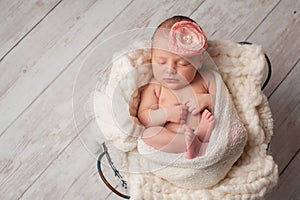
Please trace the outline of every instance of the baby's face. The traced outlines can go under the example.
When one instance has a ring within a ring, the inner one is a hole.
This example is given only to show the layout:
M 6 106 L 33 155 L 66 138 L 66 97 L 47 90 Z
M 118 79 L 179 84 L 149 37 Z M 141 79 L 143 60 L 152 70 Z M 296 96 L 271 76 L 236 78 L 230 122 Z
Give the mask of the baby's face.
M 177 55 L 168 51 L 160 49 L 154 49 L 156 48 L 152 49 L 152 65 L 154 78 L 158 81 L 163 85 L 173 90 L 177 90 L 182 88 L 190 84 L 194 78 L 197 72 L 197 69 L 189 62 L 184 58 Z

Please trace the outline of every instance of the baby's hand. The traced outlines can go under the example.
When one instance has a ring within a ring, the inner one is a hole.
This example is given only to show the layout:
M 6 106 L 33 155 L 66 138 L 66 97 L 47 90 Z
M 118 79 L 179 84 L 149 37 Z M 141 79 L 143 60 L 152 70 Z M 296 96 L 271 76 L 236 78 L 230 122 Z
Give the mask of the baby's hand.
M 192 113 L 194 115 L 196 115 L 202 112 L 204 109 L 209 107 L 210 103 L 210 95 L 208 94 L 198 94 L 197 93 L 196 98 L 189 98 L 182 103 L 188 107 L 188 111 Z
M 187 110 L 187 106 L 185 105 L 179 104 L 174 106 L 165 108 L 166 113 L 168 122 L 172 122 L 180 124 L 184 124 L 186 121 L 188 112 Z

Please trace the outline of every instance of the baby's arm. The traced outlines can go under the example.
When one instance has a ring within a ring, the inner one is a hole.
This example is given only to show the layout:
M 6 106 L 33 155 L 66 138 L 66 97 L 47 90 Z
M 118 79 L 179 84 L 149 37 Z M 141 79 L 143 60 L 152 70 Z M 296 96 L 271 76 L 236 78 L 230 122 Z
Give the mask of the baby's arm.
M 205 81 L 208 87 L 208 91 L 209 95 L 210 103 L 208 106 L 208 108 L 212 113 L 214 108 L 215 103 L 216 93 L 216 80 L 214 75 L 213 72 L 212 72 L 207 71 L 203 73 L 203 78 Z
M 158 86 L 153 84 L 149 84 L 149 85 L 145 87 L 141 93 L 141 98 L 139 107 L 138 112 L 138 118 L 143 125 L 148 126 L 160 126 L 164 125 L 166 121 L 166 117 L 164 111 L 161 109 L 159 109 L 157 93 Z
M 158 96 L 160 88 L 161 87 L 155 84 L 149 84 L 149 85 L 145 87 L 141 94 L 141 99 L 138 111 L 138 117 L 141 123 L 146 126 L 148 127 L 153 126 L 164 126 L 165 122 L 183 123 L 185 122 L 187 115 L 187 110 L 186 106 L 180 104 L 170 107 L 163 107 L 159 106 Z
M 214 76 L 211 72 L 206 72 L 206 71 L 201 73 L 202 76 L 206 85 L 207 85 L 207 92 L 209 93 L 199 93 L 195 94 L 194 98 L 191 98 L 187 100 L 184 102 L 183 103 L 188 106 L 188 110 L 194 115 L 196 115 L 200 113 L 205 109 L 207 108 L 211 112 L 213 112 L 214 104 L 215 103 L 216 89 L 215 77 Z

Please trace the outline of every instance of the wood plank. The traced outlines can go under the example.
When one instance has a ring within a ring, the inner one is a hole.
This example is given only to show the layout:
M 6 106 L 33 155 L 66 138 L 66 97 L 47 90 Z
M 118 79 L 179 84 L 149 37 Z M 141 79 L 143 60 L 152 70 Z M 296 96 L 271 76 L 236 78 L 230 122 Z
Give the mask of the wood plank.
M 34 184 L 40 187 L 33 187 L 29 188 L 26 192 L 20 199 L 89 199 L 104 199 L 111 191 L 101 182 L 98 174 L 96 168 L 96 159 L 89 154 L 83 145 L 78 136 L 73 142 L 71 146 L 66 149 L 63 154 L 56 159 L 54 161 L 51 165 L 51 170 L 46 170 L 42 177 L 37 180 Z M 69 190 L 77 192 L 69 193 Z
M 29 110 L 22 114 L 18 120 L 11 126 L 6 131 L 0 138 L 0 145 L 3 150 L 0 155 L 0 199 L 15 199 L 24 193 L 27 189 L 41 174 L 48 166 L 77 135 L 77 131 L 73 124 L 72 105 L 72 95 L 74 76 L 75 78 L 80 64 L 76 63 L 72 70 L 65 72 L 64 80 L 53 86 L 51 90 L 48 88 L 49 93 L 41 99 L 37 99 L 31 106 Z M 54 17 L 43 25 L 47 31 L 54 20 L 59 28 L 59 21 L 63 24 L 67 21 L 63 18 L 72 19 L 78 15 L 84 19 L 79 25 L 69 24 L 76 27 L 65 35 L 69 37 L 68 45 L 64 44 L 54 45 L 53 49 L 45 53 L 44 61 L 40 60 L 33 71 L 39 72 L 44 70 L 49 73 L 48 66 L 52 66 L 50 62 L 55 62 L 55 58 L 61 61 L 61 65 L 67 65 L 69 61 L 73 60 L 74 53 L 65 53 L 58 58 L 56 53 L 65 48 L 65 52 L 69 47 L 79 52 L 86 46 L 83 45 L 89 43 L 88 39 L 93 39 L 89 31 L 93 30 L 95 35 L 104 27 L 129 3 L 124 1 L 115 6 L 113 10 L 103 16 L 102 15 L 114 5 L 112 1 L 99 1 L 95 2 L 79 1 L 75 3 L 72 1 L 64 1 L 54 12 L 51 16 Z M 19 81 L 16 86 L 23 90 L 27 87 L 29 88 L 36 81 L 42 85 L 44 82 L 37 77 L 34 77 L 34 72 L 30 72 L 32 80 L 23 85 Z M 52 34 L 42 31 L 38 36 L 43 37 Z M 56 37 L 60 36 L 62 30 L 57 29 Z M 10 98 L 14 99 L 22 94 L 16 94 Z M 73 32 L 85 35 L 80 37 Z M 66 12 L 66 8 L 74 10 Z M 79 38 L 85 38 L 83 43 Z M 63 17 L 64 11 L 68 16 Z M 60 39 L 57 38 L 56 42 L 60 43 Z M 83 2 L 88 2 L 85 6 Z M 20 57 L 23 52 L 19 52 Z M 96 26 L 91 29 L 90 26 Z M 21 47 L 28 50 L 29 48 Z M 101 22 L 97 22 L 99 18 Z M 75 45 L 79 45 L 77 49 Z M 48 62 L 44 63 L 46 59 Z M 2 111 L 2 118 L 4 113 Z
M 261 24 L 249 38 L 248 40 L 255 43 L 261 44 L 265 48 L 266 52 L 269 56 L 272 63 L 272 67 L 273 73 L 270 82 L 266 88 L 264 92 L 269 96 L 279 84 L 282 79 L 283 79 L 300 57 L 299 55 L 300 49 L 300 40 L 298 39 L 300 31 L 300 19 L 299 15 L 300 5 L 300 1 L 290 0 L 280 1 L 280 3 L 276 7 L 270 14 Z
M 284 172 L 280 177 L 280 179 L 279 183 L 275 188 L 273 192 L 267 195 L 266 199 L 269 200 L 281 200 L 285 199 L 294 200 L 300 199 L 299 181 L 300 177 L 299 169 L 300 163 L 300 153 L 298 152 L 297 154 L 290 164 Z
M 52 90 L 52 95 L 48 95 L 43 99 L 38 99 L 35 104 L 14 123 L 0 139 L 0 147 L 6 151 L 1 152 L 0 158 L 1 162 L 0 175 L 0 195 L 1 199 L 17 199 L 29 187 L 52 162 L 69 143 L 77 136 L 76 129 L 73 124 L 72 114 L 71 112 L 72 108 L 71 104 L 72 88 L 70 84 L 65 86 L 65 93 L 60 93 L 59 90 L 62 85 L 56 85 Z M 69 73 L 70 77 L 65 81 L 72 81 L 75 73 Z
M 193 13 L 192 17 L 197 21 L 198 21 L 210 40 L 230 40 L 238 42 L 247 40 L 246 39 L 260 23 L 276 5 L 280 0 L 263 1 L 259 0 L 249 1 L 237 1 L 221 0 L 219 1 L 205 1 L 198 10 Z
M 31 31 L 33 27 L 37 25 L 61 0 L 32 0 L 28 1 L 16 0 L 12 1 L 8 0 L 0 1 L 0 7 L 2 8 L 0 14 L 0 60 L 2 60 L 5 55 L 16 45 Z
M 300 82 L 299 78 L 300 74 L 300 63 L 299 60 L 293 69 L 269 99 L 270 107 L 271 105 L 274 121 L 274 135 L 271 141 L 270 146 L 270 151 L 279 167 L 279 173 L 284 169 L 291 159 L 300 148 L 299 140 L 300 142 L 300 135 L 297 133 L 300 133 L 300 115 L 299 117 L 300 109 Z
M 288 164 L 291 159 L 299 149 L 300 145 L 298 144 L 299 138 L 300 127 L 299 116 L 300 109 L 299 105 L 300 95 L 299 93 L 300 83 L 298 79 L 300 71 L 299 68 L 299 40 L 295 40 L 299 34 L 299 13 L 300 3 L 292 0 L 281 1 L 253 33 L 248 40 L 263 45 L 271 61 L 273 73 L 271 80 L 264 92 L 270 96 L 269 102 L 271 107 L 274 119 L 274 135 L 271 141 L 270 148 L 270 152 L 278 166 L 280 173 Z M 277 199 L 275 197 L 278 192 L 278 188 L 274 188 L 270 195 L 268 195 L 267 199 Z M 292 182 L 285 182 L 287 188 L 288 187 L 293 188 Z M 279 198 L 278 199 L 287 199 L 287 191 L 285 191 L 284 195 Z M 283 184 L 281 178 L 279 180 L 279 185 Z
M 262 1 L 258 0 L 252 1 L 234 2 L 226 0 L 222 0 L 217 2 L 213 1 L 205 1 L 201 7 L 193 13 L 192 18 L 196 19 L 200 23 L 204 30 L 210 40 L 229 40 L 238 42 L 243 41 L 247 41 L 249 37 L 253 32 L 260 24 L 278 4 L 279 0 L 266 1 Z M 254 42 L 260 44 L 260 43 L 253 41 Z
M 0 76 L 0 111 L 2 114 L 0 118 L 0 134 L 2 134 L 13 122 L 43 91 L 65 68 L 93 39 L 103 28 L 107 26 L 124 7 L 128 5 L 129 0 L 120 2 L 115 1 L 113 2 L 107 0 L 103 1 L 92 0 L 86 1 L 77 1 L 65 0 L 57 6 L 57 8 L 50 13 L 23 41 L 0 62 L 1 73 Z M 17 99 L 15 97 L 23 97 Z
M 113 25 L 109 27 L 103 32 L 101 36 L 102 40 L 114 34 L 138 28 L 143 28 L 148 27 L 153 28 L 157 26 L 164 20 L 169 17 L 176 15 L 181 15 L 188 16 L 198 8 L 202 4 L 204 0 L 192 0 L 187 3 L 182 2 L 184 1 L 167 1 L 163 3 L 158 1 L 154 1 L 150 3 L 145 0 L 137 0 L 132 3 L 129 9 L 132 9 L 131 13 L 127 12 L 121 15 L 127 18 L 120 18 L 116 19 L 114 24 L 119 24 L 117 25 Z
M 107 198 L 106 196 L 105 200 L 124 200 L 124 198 L 120 197 L 117 195 L 113 193 L 111 193 Z

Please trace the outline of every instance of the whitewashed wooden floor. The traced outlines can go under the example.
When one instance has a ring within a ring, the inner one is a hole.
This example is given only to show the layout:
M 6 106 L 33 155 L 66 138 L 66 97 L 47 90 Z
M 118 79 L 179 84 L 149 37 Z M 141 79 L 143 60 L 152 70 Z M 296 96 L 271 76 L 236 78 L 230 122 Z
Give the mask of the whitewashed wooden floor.
M 300 69 L 299 59 L 300 55 L 300 24 L 299 20 L 300 0 L 255 0 L 251 1 L 209 0 L 177 1 L 168 0 L 164 1 L 129 0 L 118 1 L 104 0 L 100 1 L 92 0 L 0 0 L 0 128 L 0 199 L 117 199 L 99 180 L 96 169 L 96 160 L 89 154 L 80 141 L 73 120 L 71 99 L 74 79 L 85 54 L 107 35 L 134 28 L 157 25 L 166 18 L 178 14 L 190 16 L 201 24 L 210 39 L 225 39 L 235 41 L 248 41 L 263 45 L 273 64 L 273 77 L 264 92 L 269 98 L 275 122 L 274 131 L 270 152 L 279 165 L 280 177 L 278 185 L 266 198 L 271 200 L 300 199 L 300 176 L 298 170 L 300 166 L 299 142 L 300 138 Z

